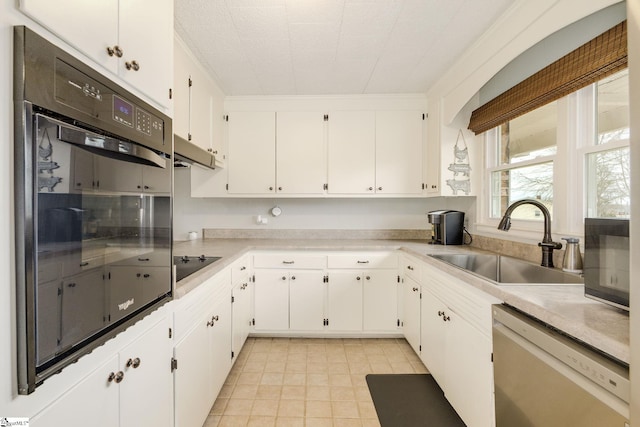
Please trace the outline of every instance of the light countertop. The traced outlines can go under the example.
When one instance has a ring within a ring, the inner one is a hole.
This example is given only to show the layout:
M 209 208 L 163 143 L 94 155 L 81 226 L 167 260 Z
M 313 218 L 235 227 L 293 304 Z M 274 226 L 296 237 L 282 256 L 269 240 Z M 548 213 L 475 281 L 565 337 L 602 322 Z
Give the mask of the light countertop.
M 431 245 L 423 240 L 381 240 L 359 239 L 340 240 L 330 239 L 325 240 L 297 239 L 201 239 L 174 243 L 174 255 L 194 255 L 221 256 L 220 260 L 206 267 L 181 281 L 176 286 L 174 297 L 178 299 L 194 289 L 214 274 L 228 266 L 248 252 L 254 250 L 400 250 L 442 270 L 476 288 L 501 300 L 508 304 L 621 361 L 628 364 L 630 359 L 629 334 L 629 318 L 627 313 L 599 302 L 584 297 L 584 287 L 580 285 L 499 285 L 432 258 L 427 254 L 467 252 L 474 250 L 464 246 L 451 246 Z

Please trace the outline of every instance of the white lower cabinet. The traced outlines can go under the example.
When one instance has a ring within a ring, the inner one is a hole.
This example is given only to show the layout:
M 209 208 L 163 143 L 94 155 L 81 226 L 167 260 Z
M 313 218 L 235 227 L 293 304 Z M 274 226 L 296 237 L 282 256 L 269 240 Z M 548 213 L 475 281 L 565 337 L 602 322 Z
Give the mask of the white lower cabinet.
M 324 328 L 325 310 L 325 287 L 324 272 L 316 270 L 300 270 L 289 273 L 289 326 L 291 330 L 306 331 L 322 331 Z
M 232 290 L 232 354 L 234 358 L 238 355 L 244 344 L 251 330 L 253 317 L 251 308 L 252 304 L 252 284 L 248 279 L 235 284 Z
M 402 288 L 403 308 L 403 319 L 402 323 L 404 335 L 407 341 L 418 355 L 421 353 L 421 285 L 415 280 L 410 277 L 405 277 Z
M 51 405 L 30 420 L 30 425 L 38 427 L 53 426 L 73 426 L 82 427 L 88 425 L 109 427 L 118 426 L 123 427 L 146 426 L 173 426 L 173 395 L 172 378 L 169 366 L 171 351 L 171 343 L 167 321 L 163 317 L 141 335 L 63 395 Z
M 230 283 L 231 275 L 229 270 L 225 270 L 210 279 L 181 301 L 174 315 L 175 343 L 173 351 L 173 376 L 175 395 L 175 427 L 199 426 L 203 424 L 231 368 L 232 362 L 232 311 Z
M 336 331 L 361 331 L 363 326 L 363 282 L 364 280 L 362 272 L 344 271 L 329 271 L 328 278 L 327 317 L 329 330 Z
M 445 396 L 468 427 L 490 427 L 494 425 L 493 396 L 493 376 L 491 330 L 491 304 L 500 302 L 492 297 L 467 286 L 457 278 L 448 275 L 435 268 L 424 268 L 422 279 L 421 320 L 421 358 L 444 392 Z
M 255 279 L 255 286 L 254 290 L 255 298 L 254 315 L 255 313 L 255 324 L 254 329 L 257 331 L 264 330 L 285 331 L 289 329 L 289 276 L 287 271 L 277 270 L 268 270 L 256 269 L 254 273 Z
M 366 331 L 393 331 L 398 330 L 399 326 L 398 307 L 398 296 L 399 278 L 397 269 L 391 270 L 384 269 L 380 270 L 364 271 L 363 294 L 363 329 Z

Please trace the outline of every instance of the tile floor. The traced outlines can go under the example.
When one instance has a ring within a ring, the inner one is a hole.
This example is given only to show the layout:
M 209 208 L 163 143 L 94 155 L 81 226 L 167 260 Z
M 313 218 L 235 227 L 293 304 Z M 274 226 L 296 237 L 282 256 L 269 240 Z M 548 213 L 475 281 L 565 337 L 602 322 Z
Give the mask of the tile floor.
M 315 339 L 293 338 L 248 338 L 203 427 L 256 426 L 358 427 L 380 426 L 365 379 L 367 373 L 427 373 L 426 369 L 405 339 Z

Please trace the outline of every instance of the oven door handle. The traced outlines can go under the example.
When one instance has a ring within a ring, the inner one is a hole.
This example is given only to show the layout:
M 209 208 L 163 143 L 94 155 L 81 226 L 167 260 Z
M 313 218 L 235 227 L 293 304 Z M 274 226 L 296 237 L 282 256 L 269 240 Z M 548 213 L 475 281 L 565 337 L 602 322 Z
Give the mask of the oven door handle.
M 73 144 L 79 147 L 98 155 L 124 161 L 163 168 L 167 168 L 167 162 L 165 157 L 145 147 L 133 142 L 121 140 L 110 136 L 104 135 L 39 114 L 36 115 L 40 126 L 42 126 L 41 119 L 57 127 L 57 138 L 61 141 Z

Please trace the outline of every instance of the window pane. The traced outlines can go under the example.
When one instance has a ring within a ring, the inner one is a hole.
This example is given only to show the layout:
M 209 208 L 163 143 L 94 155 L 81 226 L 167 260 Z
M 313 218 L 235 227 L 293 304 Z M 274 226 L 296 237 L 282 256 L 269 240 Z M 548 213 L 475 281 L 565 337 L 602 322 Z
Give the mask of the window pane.
M 628 88 L 628 69 L 624 70 L 598 82 L 597 102 L 598 116 L 598 138 L 596 142 L 599 145 L 629 139 L 629 111 Z
M 552 214 L 553 200 L 553 161 L 530 166 L 515 168 L 505 171 L 497 171 L 492 173 L 492 190 L 491 213 L 492 217 L 497 218 L 501 217 L 512 202 L 523 199 L 536 199 L 544 203 Z M 513 212 L 512 218 L 521 219 L 543 219 L 541 212 L 533 205 L 524 205 Z
M 587 217 L 629 217 L 630 209 L 630 175 L 629 147 L 625 148 L 603 151 L 587 155 Z
M 554 155 L 556 151 L 557 117 L 557 102 L 553 102 L 504 124 L 500 128 L 500 135 L 498 147 L 499 164 L 513 164 L 543 156 Z

